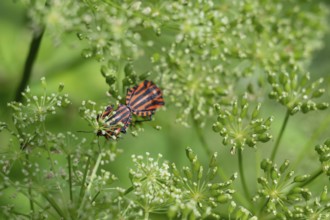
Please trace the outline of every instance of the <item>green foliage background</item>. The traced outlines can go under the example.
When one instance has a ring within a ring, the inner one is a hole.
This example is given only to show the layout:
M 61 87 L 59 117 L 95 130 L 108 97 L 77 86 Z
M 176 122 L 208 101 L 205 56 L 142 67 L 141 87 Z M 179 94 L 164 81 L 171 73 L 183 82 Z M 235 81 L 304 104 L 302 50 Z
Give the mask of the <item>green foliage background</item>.
M 60 82 L 65 84 L 64 92 L 69 94 L 72 104 L 58 115 L 49 118 L 48 122 L 53 132 L 78 131 L 91 131 L 90 127 L 80 118 L 77 110 L 83 100 L 92 100 L 101 105 L 107 105 L 112 102 L 106 94 L 108 87 L 100 72 L 100 63 L 93 59 L 87 59 L 81 56 L 81 52 L 86 46 L 86 42 L 78 41 L 76 34 L 63 34 L 59 32 L 59 36 L 52 36 L 55 31 L 46 30 L 29 85 L 32 91 L 41 93 L 40 78 L 46 76 L 49 91 L 56 90 Z M 123 153 L 118 156 L 117 160 L 109 165 L 108 169 L 119 178 L 121 187 L 130 187 L 130 181 L 128 177 L 129 169 L 134 165 L 130 158 L 132 154 L 140 155 L 149 152 L 153 155 L 162 154 L 165 159 L 171 162 L 175 162 L 178 166 L 186 164 L 184 149 L 188 146 L 192 148 L 203 162 L 207 163 L 208 157 L 194 129 L 176 122 L 176 115 L 180 110 L 170 103 L 166 108 L 159 111 L 155 114 L 155 121 L 143 123 L 144 132 L 140 132 L 136 138 L 127 133 L 118 143 L 118 148 L 123 149 Z M 18 85 L 31 38 L 31 34 L 26 17 L 24 7 L 11 1 L 0 1 L 0 120 L 11 124 L 10 110 L 6 103 L 13 100 Z M 322 113 L 298 114 L 290 120 L 282 141 L 277 160 L 281 161 L 285 159 L 293 160 L 300 156 L 301 149 L 309 140 L 314 131 L 322 127 L 323 133 L 319 135 L 310 143 L 310 149 L 304 153 L 302 162 L 296 173 L 304 174 L 315 169 L 311 165 L 316 165 L 317 156 L 314 152 L 313 146 L 324 141 L 329 136 L 330 122 L 330 115 L 327 111 Z M 312 61 L 309 67 L 312 79 L 323 77 L 325 81 L 323 86 L 327 90 L 323 98 L 326 102 L 330 100 L 330 35 L 329 30 L 323 40 L 323 47 L 319 50 L 314 52 Z M 206 117 L 206 125 L 202 128 L 204 136 L 212 151 L 219 152 L 220 166 L 228 175 L 237 171 L 237 162 L 230 153 L 230 149 L 223 146 L 221 137 L 211 130 L 215 116 L 210 118 Z M 248 149 L 244 151 L 245 165 L 247 181 L 250 186 L 256 186 L 253 182 L 256 178 L 255 167 L 259 165 L 255 162 L 257 158 L 269 157 L 274 140 L 259 147 L 261 153 L 255 154 L 255 149 Z M 271 128 L 273 136 L 277 135 L 285 114 L 285 108 L 268 99 L 264 99 L 262 115 L 266 117 L 273 114 L 275 120 Z M 134 63 L 137 72 L 146 72 L 145 66 L 151 65 L 145 60 L 141 59 Z M 323 177 L 310 187 L 322 192 L 320 186 L 329 183 L 327 177 Z M 0 148 L 8 144 L 10 136 L 4 132 L 0 132 Z M 93 139 L 93 134 L 85 134 L 76 132 L 77 136 Z M 23 210 L 28 210 L 28 202 L 20 203 L 16 203 Z M 159 132 L 154 127 L 160 124 L 162 128 Z M 0 200 L 0 206 L 6 204 L 6 200 Z M 241 188 L 239 181 L 235 181 L 236 187 Z M 57 37 L 61 36 L 61 44 L 57 43 Z M 330 7 L 329 3 L 325 0 L 324 4 Z M 330 17 L 326 26 L 330 26 Z M 249 189 L 253 192 L 257 189 Z

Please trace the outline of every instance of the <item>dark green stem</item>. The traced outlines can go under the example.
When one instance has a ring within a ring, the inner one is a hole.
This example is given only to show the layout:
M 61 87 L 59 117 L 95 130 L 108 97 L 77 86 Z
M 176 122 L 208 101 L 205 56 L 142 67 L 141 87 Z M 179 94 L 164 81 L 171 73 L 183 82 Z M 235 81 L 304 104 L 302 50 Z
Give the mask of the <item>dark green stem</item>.
M 127 190 L 126 189 L 123 195 L 127 195 L 128 194 L 132 191 L 134 190 L 134 186 L 129 187 Z M 145 177 L 140 180 L 142 182 L 148 178 L 146 177 Z
M 73 202 L 73 198 L 72 185 L 72 171 L 71 160 L 71 156 L 70 154 L 67 156 L 68 164 L 69 180 L 69 189 L 70 197 L 70 201 Z
M 244 193 L 249 202 L 251 197 L 249 192 L 248 189 L 246 182 L 246 180 L 244 174 L 243 165 L 242 150 L 240 147 L 238 150 L 238 159 L 239 171 L 241 179 L 241 181 Z
M 288 110 L 287 110 L 284 121 L 283 122 L 280 132 L 274 146 L 273 150 L 271 154 L 271 161 L 274 161 L 275 159 L 275 157 L 277 153 L 279 146 L 281 140 L 285 129 L 290 115 L 290 111 Z
M 132 185 L 131 187 L 130 187 L 126 190 L 125 191 L 123 195 L 127 195 L 128 194 L 135 189 L 134 188 Z
M 102 191 L 98 191 L 95 195 L 91 201 L 91 203 L 93 203 L 101 192 Z
M 321 168 L 317 170 L 308 178 L 310 179 L 308 179 L 304 182 L 299 185 L 301 187 L 303 187 L 307 185 L 313 181 L 323 173 L 323 172 L 322 168 Z
M 30 77 L 31 77 L 32 69 L 36 59 L 44 33 L 45 28 L 43 26 L 39 32 L 35 31 L 33 35 L 29 50 L 25 63 L 23 71 L 21 80 L 18 87 L 16 91 L 15 101 L 17 102 L 21 102 L 22 100 L 22 92 L 24 91 L 28 84 Z
M 56 203 L 54 199 L 48 196 L 47 193 L 44 193 L 42 194 L 43 196 L 51 205 L 59 215 L 59 216 L 63 218 L 60 219 L 65 219 L 63 220 L 67 219 L 65 215 L 62 211 L 58 204 Z

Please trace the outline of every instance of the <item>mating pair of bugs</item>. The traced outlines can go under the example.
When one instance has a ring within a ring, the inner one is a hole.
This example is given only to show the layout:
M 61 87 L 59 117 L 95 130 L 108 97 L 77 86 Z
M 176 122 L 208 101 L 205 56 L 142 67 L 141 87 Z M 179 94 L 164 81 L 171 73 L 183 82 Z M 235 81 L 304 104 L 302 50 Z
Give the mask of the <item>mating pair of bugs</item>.
M 126 105 L 120 104 L 116 110 L 114 110 L 114 106 L 108 106 L 103 113 L 97 116 L 97 120 L 99 123 L 101 118 L 103 122 L 103 130 L 99 130 L 97 133 L 98 136 L 103 136 L 108 139 L 112 137 L 118 137 L 120 132 L 125 133 L 127 128 L 132 122 L 132 114 L 142 117 L 147 118 L 151 121 L 151 117 L 155 112 L 156 110 L 165 104 L 163 99 L 161 90 L 151 81 L 145 80 L 138 85 L 128 89 L 126 97 Z

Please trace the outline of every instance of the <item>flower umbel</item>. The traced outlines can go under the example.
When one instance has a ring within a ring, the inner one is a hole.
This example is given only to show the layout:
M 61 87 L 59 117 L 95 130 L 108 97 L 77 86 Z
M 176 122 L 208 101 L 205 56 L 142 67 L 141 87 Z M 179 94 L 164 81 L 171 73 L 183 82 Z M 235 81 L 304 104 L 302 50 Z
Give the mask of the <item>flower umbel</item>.
M 319 156 L 319 161 L 320 161 L 322 165 L 322 169 L 325 174 L 330 178 L 330 139 L 327 140 L 323 143 L 325 144 L 320 144 L 315 146 L 315 149 Z
M 218 114 L 217 122 L 213 123 L 213 130 L 218 133 L 223 137 L 223 144 L 231 146 L 231 152 L 234 154 L 237 148 L 243 149 L 245 146 L 254 147 L 256 146 L 257 142 L 265 142 L 269 141 L 272 137 L 269 133 L 270 126 L 273 119 L 272 117 L 268 117 L 266 120 L 259 117 L 259 115 L 261 106 L 260 102 L 250 114 L 248 110 L 249 104 L 246 96 L 242 96 L 239 100 L 234 100 L 229 108 L 221 107 L 216 103 L 215 108 Z
M 43 136 L 45 136 L 49 133 L 44 129 L 44 124 L 47 116 L 56 114 L 57 109 L 67 106 L 70 102 L 67 94 L 63 95 L 60 94 L 65 86 L 62 84 L 59 85 L 57 93 L 47 94 L 46 86 L 47 88 L 45 77 L 41 78 L 41 83 L 43 87 L 43 93 L 41 96 L 33 95 L 28 87 L 24 93 L 23 92 L 24 101 L 23 103 L 17 102 L 12 102 L 7 105 L 13 109 L 13 121 L 16 127 L 18 132 L 17 136 L 21 144 L 21 148 L 31 147 L 37 144 L 40 146 L 45 145 Z M 37 140 L 41 141 L 43 142 L 36 143 Z M 43 137 L 39 140 L 38 137 Z
M 160 153 L 157 159 L 152 158 L 148 152 L 146 154 L 146 158 L 140 155 L 138 156 L 132 154 L 132 159 L 135 165 L 135 168 L 130 170 L 130 177 L 134 190 L 134 194 L 137 199 L 136 201 L 138 206 L 142 209 L 145 216 L 149 216 L 149 213 L 156 212 L 164 212 L 168 206 L 170 202 L 172 191 L 173 184 L 172 175 L 169 170 L 169 166 L 168 162 L 159 163 L 162 156 Z
M 174 184 L 176 188 L 176 197 L 174 198 L 174 203 L 170 208 L 168 214 L 170 218 L 179 217 L 179 216 L 183 219 L 189 218 L 190 219 L 211 217 L 216 218 L 221 218 L 214 210 L 222 204 L 228 203 L 232 198 L 234 191 L 229 188 L 238 175 L 234 174 L 228 181 L 224 182 L 214 181 L 218 174 L 217 157 L 217 153 L 214 153 L 209 163 L 208 169 L 204 171 L 204 166 L 202 166 L 196 155 L 191 148 L 186 148 L 186 155 L 190 162 L 190 167 L 186 166 L 182 168 L 182 172 L 178 170 L 174 163 L 172 164 L 172 168 L 174 176 L 173 177 Z
M 270 98 L 275 100 L 286 107 L 291 115 L 292 115 L 300 111 L 304 113 L 315 110 L 323 110 L 328 108 L 329 103 L 323 102 L 315 103 L 314 99 L 321 97 L 325 91 L 323 88 L 319 88 L 319 85 L 323 82 L 323 78 L 311 83 L 310 81 L 310 77 L 308 73 L 298 74 L 296 69 L 288 73 L 289 72 L 271 73 L 268 74 L 268 81 L 272 87 L 272 90 L 269 95 Z
M 258 182 L 261 187 L 258 191 L 258 195 L 254 197 L 254 202 L 258 199 L 263 199 L 263 210 L 279 219 L 287 218 L 292 219 L 311 219 L 304 216 L 319 216 L 315 219 L 320 219 L 327 212 L 329 206 L 321 206 L 320 203 L 325 201 L 327 196 L 327 189 L 325 188 L 320 198 L 315 198 L 315 200 L 312 204 L 310 201 L 313 200 L 312 194 L 308 188 L 303 187 L 304 183 L 308 181 L 311 176 L 307 174 L 294 176 L 294 171 L 288 169 L 290 164 L 288 160 L 284 161 L 279 168 L 271 161 L 265 158 L 261 163 L 261 168 L 264 172 L 264 176 L 258 178 Z

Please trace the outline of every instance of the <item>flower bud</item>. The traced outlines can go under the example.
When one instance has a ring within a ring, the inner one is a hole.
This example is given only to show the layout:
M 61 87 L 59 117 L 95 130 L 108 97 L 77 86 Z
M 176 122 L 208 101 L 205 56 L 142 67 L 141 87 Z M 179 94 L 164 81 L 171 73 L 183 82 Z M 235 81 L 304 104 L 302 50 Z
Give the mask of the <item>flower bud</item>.
M 218 122 L 217 122 L 213 124 L 212 128 L 214 132 L 220 132 L 220 131 L 222 127 L 220 123 Z
M 209 164 L 209 168 L 213 168 L 217 166 L 217 161 L 218 153 L 216 152 L 214 153 L 213 154 L 210 160 Z
M 280 170 L 280 173 L 284 173 L 286 171 L 290 164 L 290 161 L 289 160 L 285 160 L 281 166 L 279 170 Z
M 312 193 L 307 189 L 302 189 L 301 194 L 302 196 L 306 201 L 310 199 L 312 195 Z
M 187 147 L 186 150 L 186 155 L 190 162 L 192 163 L 197 156 L 192 150 L 190 147 Z
M 323 102 L 321 103 L 316 104 L 316 108 L 319 110 L 324 110 L 328 108 L 329 107 L 329 103 L 328 103 Z
M 251 116 L 252 120 L 256 119 L 259 115 L 261 106 L 261 103 L 258 103 L 258 104 L 255 108 L 252 114 L 252 118 Z
M 324 186 L 323 190 L 320 196 L 320 202 L 323 202 L 328 200 L 328 191 L 327 186 Z
M 183 169 L 183 173 L 184 173 L 187 179 L 192 180 L 193 175 L 190 168 L 188 167 L 184 167 Z
M 220 203 L 225 203 L 229 201 L 232 197 L 232 196 L 228 194 L 224 194 L 219 196 L 218 195 L 217 201 Z
M 322 96 L 325 92 L 325 89 L 321 88 L 323 89 L 319 89 L 315 91 L 313 91 L 313 93 L 311 95 L 312 98 L 318 98 Z
M 124 68 L 124 71 L 126 76 L 130 76 L 134 71 L 133 69 L 133 65 L 131 63 L 127 63 Z
M 263 159 L 260 164 L 261 169 L 265 171 L 263 172 L 268 172 L 266 171 L 270 170 L 271 166 L 272 166 L 272 162 L 268 159 Z
M 310 176 L 311 175 L 306 174 L 305 175 L 301 175 L 297 176 L 294 178 L 294 182 L 303 182 L 307 180 Z

